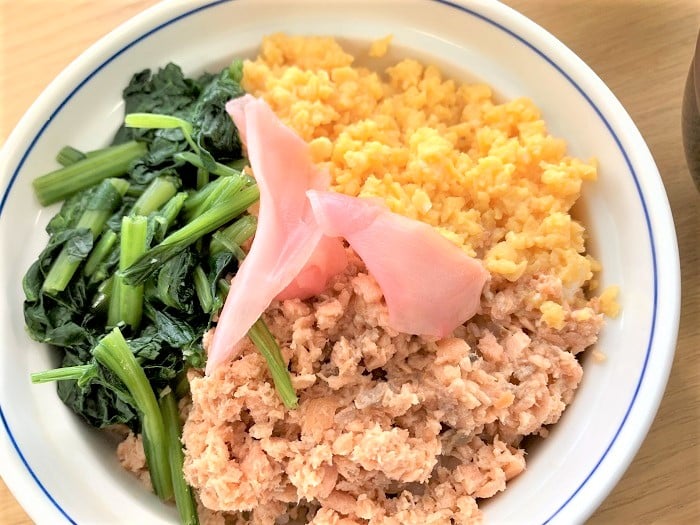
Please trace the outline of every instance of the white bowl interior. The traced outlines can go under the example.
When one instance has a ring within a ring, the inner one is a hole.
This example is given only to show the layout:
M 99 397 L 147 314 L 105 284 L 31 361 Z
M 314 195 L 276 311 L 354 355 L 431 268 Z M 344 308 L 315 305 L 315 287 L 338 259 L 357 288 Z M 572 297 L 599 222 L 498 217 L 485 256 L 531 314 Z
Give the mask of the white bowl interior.
M 374 64 L 381 65 L 397 57 L 410 56 L 440 65 L 450 76 L 487 82 L 503 97 L 530 96 L 540 108 L 552 134 L 567 139 L 571 155 L 600 160 L 600 181 L 586 186 L 583 216 L 591 235 L 590 249 L 603 263 L 602 285 L 614 283 L 621 286 L 622 316 L 607 323 L 597 347 L 608 356 L 602 364 L 586 358 L 584 379 L 573 403 L 547 439 L 528 457 L 527 471 L 512 482 L 506 492 L 484 505 L 488 523 L 571 523 L 585 519 L 623 472 L 655 412 L 672 358 L 675 317 L 673 292 L 677 284 L 677 257 L 657 258 L 656 281 L 652 252 L 674 254 L 675 241 L 666 200 L 650 155 L 630 120 L 600 82 L 562 46 L 537 27 L 494 2 L 474 2 L 467 11 L 444 2 L 387 3 L 359 9 L 357 3 L 308 1 L 301 10 L 297 3 L 234 1 L 215 4 L 172 21 L 177 16 L 192 10 L 192 4 L 163 6 L 113 35 L 60 78 L 30 112 L 6 146 L 2 160 L 4 205 L 0 217 L 0 279 L 6 314 L 1 318 L 0 401 L 5 428 L 26 461 L 25 466 L 9 439 L 4 443 L 3 474 L 35 520 L 52 524 L 63 518 L 80 523 L 176 523 L 176 514 L 140 488 L 137 481 L 117 467 L 112 447 L 98 433 L 91 431 L 58 400 L 52 385 L 31 386 L 28 373 L 54 366 L 49 349 L 30 341 L 23 329 L 21 277 L 45 244 L 44 225 L 57 208 L 40 209 L 29 185 L 34 177 L 55 167 L 54 155 L 65 143 L 87 150 L 107 144 L 122 118 L 121 90 L 135 71 L 173 61 L 190 74 L 223 66 L 236 56 L 251 56 L 264 35 L 278 31 L 301 34 L 329 34 L 339 36 L 361 51 L 371 40 L 392 33 L 395 45 L 388 57 Z M 671 297 L 655 304 L 658 289 L 665 289 Z M 43 494 L 29 474 L 27 465 L 47 492 Z M 10 190 L 5 189 L 16 174 Z

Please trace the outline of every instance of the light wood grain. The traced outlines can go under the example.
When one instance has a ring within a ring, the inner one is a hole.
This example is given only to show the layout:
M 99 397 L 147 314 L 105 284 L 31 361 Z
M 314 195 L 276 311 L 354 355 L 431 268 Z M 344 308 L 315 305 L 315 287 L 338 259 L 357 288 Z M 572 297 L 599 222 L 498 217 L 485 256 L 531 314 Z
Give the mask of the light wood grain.
M 681 257 L 683 298 L 682 315 L 676 358 L 668 387 L 653 427 L 631 467 L 613 492 L 589 521 L 590 525 L 619 524 L 689 525 L 700 522 L 700 298 L 700 197 L 691 182 L 684 162 L 680 131 L 680 112 L 682 92 L 700 22 L 700 3 L 696 0 L 572 0 L 564 3 L 547 0 L 507 0 L 509 4 L 549 30 L 586 61 L 610 87 L 630 113 L 649 145 L 662 175 L 675 218 Z M 153 4 L 155 0 L 103 1 L 94 0 L 26 1 L 0 0 L 0 142 L 4 140 L 33 100 L 58 72 L 90 44 L 129 17 Z M 25 525 L 31 522 L 0 481 L 0 525 Z

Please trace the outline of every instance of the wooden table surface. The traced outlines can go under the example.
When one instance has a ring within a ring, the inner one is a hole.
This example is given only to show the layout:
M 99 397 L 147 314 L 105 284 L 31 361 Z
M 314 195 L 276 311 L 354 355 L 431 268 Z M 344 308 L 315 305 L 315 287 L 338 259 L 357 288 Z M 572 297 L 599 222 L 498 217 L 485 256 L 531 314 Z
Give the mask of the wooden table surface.
M 681 258 L 683 298 L 681 323 L 676 358 L 667 390 L 650 434 L 621 482 L 588 523 L 592 525 L 617 524 L 700 524 L 700 287 L 700 195 L 693 187 L 684 161 L 680 130 L 680 112 L 682 92 L 700 23 L 700 2 L 696 0 L 573 0 L 561 3 L 550 0 L 510 0 L 506 2 L 552 32 L 590 65 L 620 99 L 644 135 L 660 169 L 672 207 L 677 230 Z M 155 0 L 25 0 L 0 0 L 0 144 L 4 141 L 29 105 L 63 68 L 93 42 L 130 17 L 153 4 Z M 0 479 L 0 525 L 24 525 L 31 522 Z

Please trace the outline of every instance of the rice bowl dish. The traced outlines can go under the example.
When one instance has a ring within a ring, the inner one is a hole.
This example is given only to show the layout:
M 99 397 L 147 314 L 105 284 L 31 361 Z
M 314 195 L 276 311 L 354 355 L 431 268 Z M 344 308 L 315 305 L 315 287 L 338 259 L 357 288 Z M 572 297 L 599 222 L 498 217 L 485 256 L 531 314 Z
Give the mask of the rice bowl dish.
M 287 364 L 300 407 L 290 411 L 277 396 L 264 360 L 249 340 L 235 342 L 235 353 L 207 374 L 195 367 L 187 374 L 192 398 L 182 398 L 184 476 L 198 497 L 200 518 L 211 523 L 275 523 L 278 519 L 317 523 L 480 523 L 482 501 L 502 491 L 526 469 L 525 436 L 546 437 L 572 401 L 587 368 L 579 359 L 589 353 L 588 367 L 604 366 L 609 352 L 591 351 L 606 320 L 618 316 L 617 287 L 625 294 L 625 281 L 605 277 L 608 266 L 589 253 L 588 216 L 570 215 L 583 187 L 598 185 L 598 151 L 575 149 L 586 161 L 569 155 L 565 141 L 551 136 L 538 108 L 529 99 L 495 96 L 487 83 L 457 82 L 426 61 L 407 58 L 387 64 L 381 60 L 392 46 L 389 37 L 366 46 L 361 66 L 331 38 L 265 36 L 259 56 L 244 63 L 242 87 L 268 104 L 277 117 L 306 143 L 314 165 L 330 175 L 330 190 L 357 199 L 378 202 L 392 214 L 426 224 L 488 272 L 476 312 L 444 337 L 401 332 L 394 326 L 385 284 L 369 270 L 373 263 L 344 236 L 345 267 L 331 275 L 320 292 L 272 301 L 263 316 Z M 133 427 L 116 451 L 123 466 L 149 484 L 142 444 Z M 204 335 L 203 346 L 210 351 L 217 329 Z M 381 67 L 363 67 L 375 58 Z M 247 174 L 258 179 L 255 164 Z
M 384 199 L 393 211 L 431 223 L 472 254 L 482 257 L 491 274 L 477 317 L 444 339 L 418 338 L 391 330 L 381 289 L 349 247 L 350 265 L 317 297 L 274 303 L 264 316 L 290 364 L 294 384 L 301 397 L 298 411 L 286 411 L 271 389 L 264 361 L 249 343 L 238 358 L 206 378 L 193 371 L 190 381 L 193 399 L 184 428 L 185 473 L 205 508 L 239 522 L 268 523 L 291 512 L 294 519 L 316 523 L 479 523 L 476 500 L 492 497 L 525 468 L 525 450 L 519 446 L 525 435 L 546 434 L 572 400 L 583 372 L 575 356 L 596 342 L 605 312 L 617 314 L 613 288 L 590 300 L 584 292 L 599 265 L 584 252 L 583 228 L 568 215 L 584 180 L 595 180 L 596 166 L 566 157 L 564 143 L 548 135 L 536 108 L 524 99 L 495 104 L 488 86 L 458 85 L 442 78 L 438 70 L 407 58 L 388 69 L 386 83 L 376 72 L 352 67 L 353 58 L 331 39 L 275 36 L 264 39 L 258 59 L 244 64 L 243 87 L 266 100 L 308 143 L 314 160 L 329 169 L 335 191 Z M 121 460 L 143 478 L 146 462 L 134 462 L 133 455 L 144 457 L 131 435 L 120 447 Z

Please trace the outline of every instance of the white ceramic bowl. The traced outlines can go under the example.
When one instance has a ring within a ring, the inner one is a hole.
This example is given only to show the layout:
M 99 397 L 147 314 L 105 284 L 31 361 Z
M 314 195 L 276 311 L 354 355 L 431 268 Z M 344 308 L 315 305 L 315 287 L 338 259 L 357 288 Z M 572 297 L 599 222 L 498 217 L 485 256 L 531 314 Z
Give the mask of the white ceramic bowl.
M 263 35 L 278 31 L 305 34 L 325 33 L 364 43 L 392 32 L 395 41 L 392 56 L 410 55 L 441 65 L 451 76 L 482 79 L 502 97 L 530 96 L 541 109 L 551 132 L 566 139 L 573 155 L 600 159 L 600 181 L 585 186 L 583 218 L 591 232 L 590 250 L 604 263 L 603 284 L 620 284 L 623 315 L 607 324 L 597 346 L 609 358 L 602 364 L 585 358 L 583 381 L 575 399 L 549 437 L 529 455 L 527 471 L 512 482 L 505 492 L 484 505 L 487 524 L 573 524 L 582 522 L 595 510 L 626 469 L 649 427 L 663 393 L 674 352 L 679 314 L 679 264 L 673 223 L 664 189 L 651 155 L 629 116 L 599 78 L 575 55 L 543 29 L 507 7 L 493 1 L 423 0 L 358 4 L 352 0 L 253 1 L 192 1 L 163 3 L 133 19 L 90 48 L 51 84 L 22 120 L 2 149 L 0 192 L 0 287 L 4 312 L 0 320 L 0 470 L 5 482 L 37 523 L 177 523 L 176 515 L 118 468 L 112 448 L 61 405 L 52 385 L 31 386 L 28 373 L 54 365 L 46 348 L 32 342 L 23 330 L 21 277 L 47 240 L 43 228 L 55 209 L 41 210 L 32 193 L 30 180 L 54 167 L 53 156 L 66 142 L 88 150 L 106 144 L 122 118 L 121 90 L 134 71 L 175 61 L 189 74 L 223 66 L 234 56 L 253 55 Z

